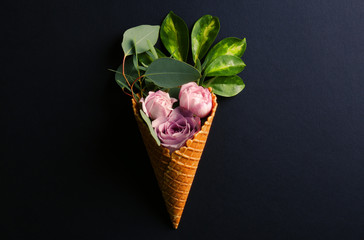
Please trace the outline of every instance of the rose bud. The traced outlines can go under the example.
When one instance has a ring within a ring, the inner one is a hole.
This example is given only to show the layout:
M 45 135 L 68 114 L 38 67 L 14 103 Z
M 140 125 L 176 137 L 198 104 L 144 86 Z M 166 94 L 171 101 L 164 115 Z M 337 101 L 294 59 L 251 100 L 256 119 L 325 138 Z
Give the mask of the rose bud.
M 142 108 L 146 115 L 152 119 L 153 120 L 159 117 L 167 117 L 170 113 L 172 110 L 172 105 L 178 100 L 174 98 L 170 98 L 169 94 L 160 90 L 156 92 L 154 92 L 150 91 L 148 95 L 145 99 L 143 97 L 140 101 L 142 104 Z
M 181 86 L 181 87 L 179 95 L 180 106 L 181 106 L 189 110 L 197 116 L 201 118 L 208 116 L 211 111 L 212 105 L 212 99 L 210 91 L 206 88 L 201 87 L 203 86 L 198 86 L 195 82 L 191 82 Z
M 152 127 L 156 130 L 157 135 L 161 142 L 161 145 L 167 148 L 172 152 L 181 148 L 185 143 L 188 139 L 192 138 L 194 134 L 200 130 L 201 125 L 200 118 L 192 115 L 194 114 L 188 110 L 181 107 L 176 107 L 171 113 L 168 117 L 162 117 L 158 118 L 152 122 Z

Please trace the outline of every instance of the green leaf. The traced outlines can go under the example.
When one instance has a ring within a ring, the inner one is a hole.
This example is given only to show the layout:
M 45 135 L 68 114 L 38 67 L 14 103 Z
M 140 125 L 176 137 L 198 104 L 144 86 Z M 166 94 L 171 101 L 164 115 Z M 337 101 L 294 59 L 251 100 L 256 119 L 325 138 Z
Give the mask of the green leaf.
M 157 25 L 155 26 L 147 25 L 141 25 L 136 27 L 128 29 L 124 34 L 123 37 L 122 46 L 124 53 L 126 56 L 131 55 L 135 53 L 134 42 L 135 40 L 135 45 L 137 49 L 137 54 L 142 53 L 149 50 L 150 49 L 148 45 L 147 40 L 148 40 L 154 45 L 155 45 L 158 39 L 159 28 L 161 28 Z
M 246 46 L 246 39 L 241 39 L 233 37 L 229 37 L 224 39 L 215 45 L 208 53 L 204 61 L 203 65 L 203 69 L 206 67 L 214 60 L 219 56 L 228 55 L 236 56 L 240 58 L 243 54 L 245 52 Z
M 197 20 L 197 21 L 194 25 L 191 35 L 191 41 L 192 55 L 194 62 L 196 62 L 198 57 L 198 59 L 202 59 L 214 41 L 219 31 L 220 27 L 220 23 L 218 18 L 210 15 L 206 15 Z
M 168 51 L 170 53 L 177 59 L 182 61 L 186 61 L 187 59 L 189 47 L 189 31 L 187 26 L 183 19 L 178 16 L 171 11 L 166 17 L 163 22 L 161 26 L 160 33 L 160 37 L 164 46 Z
M 136 54 L 132 56 L 133 60 L 133 64 L 134 68 L 138 70 L 139 68 L 138 61 L 138 54 Z M 140 72 L 138 71 L 138 76 L 140 76 Z
M 133 62 L 133 58 L 131 57 L 127 58 L 126 59 L 124 69 L 125 75 L 130 84 L 132 84 L 135 79 L 139 77 L 138 72 L 135 68 Z M 115 81 L 123 88 L 122 86 L 126 87 L 129 91 L 130 90 L 129 86 L 126 81 L 123 75 L 122 74 L 122 63 L 118 68 L 116 73 L 115 74 Z
M 231 97 L 236 95 L 240 92 L 245 88 L 245 85 L 243 81 L 239 76 L 236 75 L 232 76 L 223 76 L 215 77 L 211 79 L 206 83 L 202 84 L 205 88 L 211 87 L 213 92 L 217 95 L 227 97 Z
M 143 119 L 147 125 L 151 134 L 156 141 L 158 146 L 160 146 L 160 141 L 154 129 L 153 129 L 151 121 L 147 115 L 140 109 L 140 113 Z
M 145 67 L 147 67 L 155 60 L 150 56 L 154 55 L 149 51 L 145 52 L 141 54 L 138 54 L 139 62 Z M 162 52 L 159 49 L 155 48 L 156 52 L 157 52 L 158 58 L 166 57 L 166 55 Z
M 130 91 L 131 91 L 129 86 L 124 82 L 119 79 L 114 78 L 116 79 L 115 80 L 119 86 L 123 89 L 126 88 Z
M 154 47 L 148 38 L 147 42 L 151 52 L 156 60 L 157 58 L 158 60 L 158 56 L 156 51 Z
M 201 63 L 199 59 L 197 59 L 195 66 L 197 69 L 197 70 L 201 72 Z
M 170 88 L 168 92 L 171 98 L 172 97 L 178 99 L 179 99 L 179 96 L 180 88 L 178 87 L 174 88 Z
M 154 91 L 154 92 L 158 90 L 160 90 L 160 88 L 156 85 L 147 77 L 146 77 L 144 81 L 145 85 L 145 89 L 144 93 L 147 93 L 148 95 L 149 91 Z
M 158 57 L 158 58 L 167 57 L 162 51 L 156 48 L 155 49 L 157 53 Z
M 153 61 L 157 59 L 159 59 L 150 51 L 145 52 L 147 53 L 147 54 L 152 60 Z
M 149 56 L 145 53 L 141 53 L 143 54 L 138 55 L 138 59 L 140 64 L 145 67 L 148 67 L 149 65 L 152 61 Z
M 147 69 L 147 68 L 142 66 L 138 66 L 138 69 L 144 71 L 148 70 Z
M 145 75 L 159 87 L 170 88 L 176 87 L 185 84 L 185 83 L 195 81 L 200 78 L 200 72 L 196 69 L 190 65 L 184 62 L 170 58 L 159 58 L 151 63 L 145 73 Z
M 205 72 L 206 76 L 229 76 L 237 74 L 242 71 L 245 67 L 246 65 L 245 64 L 239 57 L 227 55 L 223 55 L 225 56 L 220 56 L 215 59 L 206 69 Z

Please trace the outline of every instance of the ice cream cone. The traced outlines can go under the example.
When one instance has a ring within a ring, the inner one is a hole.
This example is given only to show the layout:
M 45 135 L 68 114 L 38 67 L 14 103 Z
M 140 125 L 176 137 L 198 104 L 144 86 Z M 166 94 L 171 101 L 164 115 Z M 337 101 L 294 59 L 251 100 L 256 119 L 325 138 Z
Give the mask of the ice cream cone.
M 185 146 L 175 151 L 171 155 L 168 149 L 162 146 L 158 146 L 155 140 L 152 136 L 146 124 L 142 119 L 139 112 L 140 106 L 133 99 L 132 102 L 134 114 L 151 162 L 153 168 L 169 214 L 174 228 L 177 229 L 181 218 L 196 171 L 206 142 L 217 107 L 216 97 L 212 92 L 212 111 L 199 132 L 195 134 L 193 138 L 187 141 Z

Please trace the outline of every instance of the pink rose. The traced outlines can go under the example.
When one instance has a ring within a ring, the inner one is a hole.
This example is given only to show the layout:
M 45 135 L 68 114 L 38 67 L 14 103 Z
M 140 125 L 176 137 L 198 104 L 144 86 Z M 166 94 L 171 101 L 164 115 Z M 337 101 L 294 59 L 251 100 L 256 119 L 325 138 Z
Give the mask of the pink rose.
M 153 120 L 159 117 L 167 117 L 170 113 L 172 110 L 172 105 L 178 100 L 174 98 L 170 98 L 169 94 L 160 90 L 156 92 L 154 92 L 150 91 L 148 95 L 145 99 L 145 101 L 143 97 L 140 101 L 142 104 L 142 108 L 146 115 L 152 119 Z
M 168 117 L 162 117 L 155 119 L 152 123 L 152 127 L 156 130 L 157 135 L 161 142 L 161 145 L 167 148 L 172 152 L 181 148 L 185 143 L 188 139 L 192 138 L 194 134 L 200 130 L 201 125 L 200 118 L 192 115 L 194 114 L 188 110 L 181 107 L 176 107 L 171 113 Z
M 195 82 L 191 82 L 181 86 L 180 92 L 179 95 L 180 106 L 184 107 L 192 112 L 197 116 L 201 118 L 208 116 L 211 111 L 212 105 L 212 99 L 210 91 L 206 88 L 201 87 L 203 86 L 198 86 Z

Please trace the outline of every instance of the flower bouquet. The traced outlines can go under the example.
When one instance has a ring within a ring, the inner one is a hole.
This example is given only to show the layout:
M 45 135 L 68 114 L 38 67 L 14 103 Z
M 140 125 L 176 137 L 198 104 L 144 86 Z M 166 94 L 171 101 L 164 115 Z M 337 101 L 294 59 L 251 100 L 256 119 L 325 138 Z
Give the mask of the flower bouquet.
M 234 96 L 243 90 L 245 86 L 242 80 L 237 74 L 243 70 L 245 65 L 241 58 L 246 48 L 246 40 L 233 37 L 225 38 L 210 49 L 220 29 L 219 19 L 210 15 L 206 15 L 197 20 L 193 27 L 191 35 L 185 22 L 171 11 L 166 17 L 160 26 L 142 25 L 126 30 L 123 36 L 122 47 L 124 54 L 122 63 L 116 71 L 115 80 L 125 93 L 131 97 L 133 111 L 168 211 L 174 228 L 177 229 L 209 132 L 217 107 L 217 95 L 227 97 Z M 169 52 L 168 56 L 154 46 L 157 42 L 159 35 L 165 49 Z M 187 63 L 191 43 L 193 65 Z

